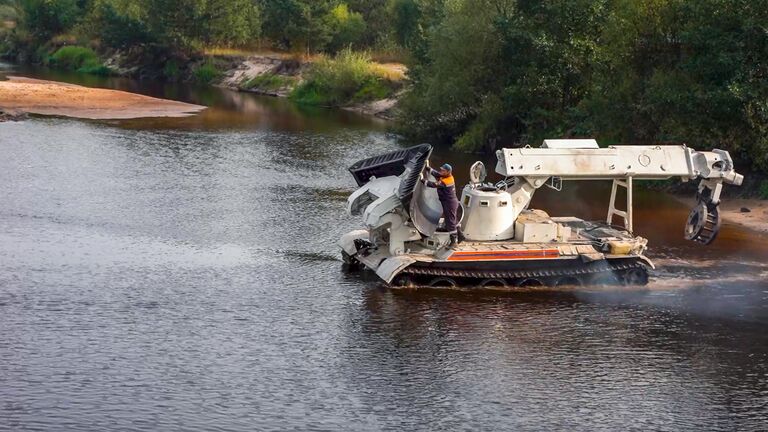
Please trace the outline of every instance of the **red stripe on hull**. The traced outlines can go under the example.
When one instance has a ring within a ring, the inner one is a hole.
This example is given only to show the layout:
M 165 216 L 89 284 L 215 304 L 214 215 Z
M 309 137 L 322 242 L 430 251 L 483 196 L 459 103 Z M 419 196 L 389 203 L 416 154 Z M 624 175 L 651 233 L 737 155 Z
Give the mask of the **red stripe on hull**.
M 558 249 L 549 249 L 545 250 L 524 250 L 502 251 L 464 251 L 456 252 L 449 257 L 446 261 L 487 261 L 508 260 L 531 259 L 548 259 L 559 258 L 560 254 Z

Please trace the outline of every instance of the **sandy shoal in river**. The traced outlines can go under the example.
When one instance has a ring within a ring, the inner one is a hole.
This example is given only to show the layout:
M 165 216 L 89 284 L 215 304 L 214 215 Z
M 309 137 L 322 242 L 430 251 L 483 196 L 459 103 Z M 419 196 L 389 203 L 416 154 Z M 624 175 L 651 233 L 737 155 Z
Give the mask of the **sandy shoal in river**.
M 35 114 L 63 116 L 90 119 L 127 119 L 147 117 L 181 117 L 193 115 L 207 107 L 152 97 L 121 91 L 88 87 L 51 81 L 9 76 L 7 81 L 0 81 L 0 109 L 13 110 Z

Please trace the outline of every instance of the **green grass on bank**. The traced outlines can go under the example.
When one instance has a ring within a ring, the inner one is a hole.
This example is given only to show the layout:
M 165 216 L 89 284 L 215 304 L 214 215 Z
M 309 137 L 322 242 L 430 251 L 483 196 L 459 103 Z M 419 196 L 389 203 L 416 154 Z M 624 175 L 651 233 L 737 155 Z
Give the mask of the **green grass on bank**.
M 368 54 L 344 49 L 334 58 L 322 57 L 315 62 L 307 74 L 305 81 L 292 91 L 291 98 L 296 101 L 303 104 L 325 106 L 338 106 L 365 102 L 387 98 L 393 94 L 397 89 L 398 84 L 388 79 L 372 61 Z
M 99 75 L 107 75 L 111 74 L 111 70 L 102 64 L 95 52 L 89 48 L 75 45 L 62 47 L 49 57 L 48 61 L 49 65 L 54 67 L 76 71 L 80 73 L 85 73 Z
M 205 84 L 210 83 L 219 77 L 221 73 L 216 66 L 213 61 L 209 59 L 209 60 L 204 63 L 193 70 L 193 74 L 197 82 Z
M 256 89 L 264 91 L 275 91 L 291 87 L 295 83 L 296 78 L 288 76 L 269 73 L 265 73 L 244 81 L 241 88 L 248 89 Z

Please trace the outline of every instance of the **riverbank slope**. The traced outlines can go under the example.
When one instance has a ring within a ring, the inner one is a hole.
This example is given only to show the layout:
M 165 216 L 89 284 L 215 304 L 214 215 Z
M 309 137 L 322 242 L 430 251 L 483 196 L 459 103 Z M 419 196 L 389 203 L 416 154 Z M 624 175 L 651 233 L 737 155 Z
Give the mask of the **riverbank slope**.
M 297 88 L 313 78 L 313 68 L 318 61 L 335 62 L 343 65 L 337 69 L 343 69 L 344 60 L 327 58 L 320 56 L 308 57 L 277 53 L 254 53 L 240 56 L 213 56 L 212 64 L 224 65 L 226 68 L 212 84 L 238 91 L 248 92 L 275 97 L 290 97 Z M 373 95 L 366 95 L 361 99 L 351 98 L 345 101 L 325 105 L 390 120 L 394 119 L 396 107 L 402 92 L 393 89 L 400 89 L 406 80 L 407 70 L 406 66 L 400 63 L 384 63 L 369 61 L 365 66 L 374 78 L 387 84 L 383 87 L 390 90 L 380 97 Z M 320 94 L 320 98 L 327 98 L 327 94 Z M 344 71 L 336 71 L 340 76 Z

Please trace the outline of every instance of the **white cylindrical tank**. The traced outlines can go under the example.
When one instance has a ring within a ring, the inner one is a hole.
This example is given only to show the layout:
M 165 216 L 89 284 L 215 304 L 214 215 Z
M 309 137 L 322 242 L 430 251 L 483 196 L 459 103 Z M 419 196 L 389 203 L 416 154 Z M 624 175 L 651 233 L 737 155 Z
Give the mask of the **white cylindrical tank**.
M 461 202 L 465 210 L 462 225 L 462 230 L 467 239 L 477 241 L 506 240 L 514 238 L 515 221 L 519 211 L 516 210 L 512 200 L 512 196 L 506 191 L 498 190 L 494 187 L 467 185 L 462 191 Z

